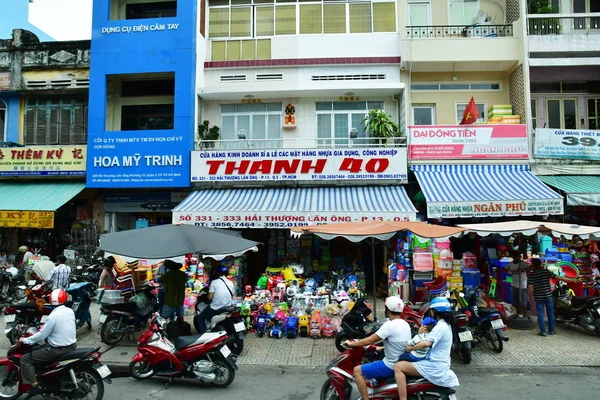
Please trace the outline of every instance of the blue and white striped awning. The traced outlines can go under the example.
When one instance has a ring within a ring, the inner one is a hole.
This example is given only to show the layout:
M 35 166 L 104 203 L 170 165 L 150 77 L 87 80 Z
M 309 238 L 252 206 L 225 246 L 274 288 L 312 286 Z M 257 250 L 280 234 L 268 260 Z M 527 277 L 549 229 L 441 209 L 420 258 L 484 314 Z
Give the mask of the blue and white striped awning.
M 253 228 L 280 228 L 327 223 L 360 221 L 371 219 L 386 221 L 403 221 L 416 220 L 416 211 L 402 186 L 379 186 L 375 187 L 329 187 L 307 188 L 253 188 L 200 190 L 191 194 L 173 210 L 173 222 L 196 224 L 215 227 Z
M 416 165 L 411 167 L 415 174 L 427 201 L 428 217 L 433 218 L 517 216 L 522 215 L 548 215 L 563 214 L 563 198 L 547 186 L 531 173 L 528 166 L 516 165 Z

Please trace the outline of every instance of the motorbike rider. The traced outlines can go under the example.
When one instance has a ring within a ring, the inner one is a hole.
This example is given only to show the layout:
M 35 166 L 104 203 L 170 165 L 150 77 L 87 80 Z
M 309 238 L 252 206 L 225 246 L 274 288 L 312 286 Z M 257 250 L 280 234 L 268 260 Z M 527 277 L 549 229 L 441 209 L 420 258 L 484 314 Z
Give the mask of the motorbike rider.
M 346 347 L 351 348 L 362 346 L 367 346 L 384 340 L 384 359 L 370 363 L 357 366 L 354 369 L 354 375 L 358 389 L 361 395 L 363 400 L 370 400 L 368 392 L 366 380 L 380 379 L 394 376 L 394 364 L 405 350 L 405 345 L 411 338 L 411 329 L 407 322 L 401 319 L 401 314 L 404 308 L 404 303 L 399 296 L 392 296 L 387 298 L 385 302 L 386 316 L 390 319 L 382 325 L 377 332 L 370 336 L 355 342 L 349 341 L 344 342 Z
M 26 400 L 39 394 L 43 391 L 36 379 L 36 374 L 35 365 L 49 363 L 76 349 L 76 329 L 75 316 L 73 310 L 64 305 L 67 299 L 67 292 L 62 289 L 52 290 L 50 297 L 50 304 L 55 307 L 48 317 L 43 327 L 35 335 L 25 338 L 23 337 L 18 340 L 26 345 L 33 345 L 46 340 L 47 345 L 24 355 L 21 360 L 21 372 L 23 385 L 32 385 Z
M 431 301 L 429 308 L 430 315 L 437 320 L 437 324 L 430 332 L 427 339 L 420 342 L 413 346 L 406 346 L 406 351 L 416 351 L 431 347 L 428 357 L 424 360 L 417 362 L 400 361 L 395 364 L 394 368 L 394 372 L 398 388 L 399 400 L 407 400 L 406 376 L 411 376 L 422 377 L 434 384 L 441 387 L 455 387 L 459 385 L 458 380 L 454 372 L 450 370 L 450 354 L 452 346 L 453 337 L 451 328 L 448 323 L 451 317 L 451 306 L 447 298 L 437 297 Z
M 216 311 L 225 307 L 231 306 L 233 299 L 233 295 L 234 285 L 227 279 L 228 271 L 228 267 L 222 264 L 219 268 L 219 277 L 211 281 L 207 298 L 211 302 L 209 306 L 204 309 L 198 316 L 198 322 L 199 328 L 198 333 L 202 334 L 206 332 L 206 321 L 211 319 L 216 315 L 218 315 Z

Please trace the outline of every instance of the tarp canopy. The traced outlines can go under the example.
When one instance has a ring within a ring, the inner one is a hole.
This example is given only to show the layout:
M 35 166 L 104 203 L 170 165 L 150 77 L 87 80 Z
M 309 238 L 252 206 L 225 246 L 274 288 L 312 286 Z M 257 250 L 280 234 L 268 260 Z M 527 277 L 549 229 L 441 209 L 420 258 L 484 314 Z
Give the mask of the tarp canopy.
M 409 231 L 421 238 L 428 239 L 432 238 L 441 239 L 445 239 L 452 237 L 460 236 L 465 229 L 462 228 L 428 224 L 423 222 L 397 222 L 375 221 L 365 221 L 363 222 L 356 222 L 333 224 L 320 225 L 297 227 L 291 229 L 293 236 L 299 236 L 303 234 L 315 234 L 326 240 L 330 240 L 336 237 L 342 237 L 354 242 L 359 242 L 365 239 L 370 238 L 381 240 L 387 240 L 394 236 L 397 232 L 404 231 Z
M 466 229 L 466 233 L 473 232 L 481 236 L 487 236 L 495 233 L 504 236 L 509 236 L 514 233 L 521 233 L 527 236 L 530 236 L 538 232 L 544 234 L 552 235 L 557 237 L 564 236 L 568 239 L 572 239 L 573 235 L 578 235 L 583 239 L 587 239 L 591 236 L 600 239 L 600 227 L 584 226 L 560 223 L 519 220 L 520 221 L 501 222 L 495 223 L 469 224 L 459 225 L 459 227 Z
M 549 176 L 538 176 L 538 178 L 547 184 L 567 193 L 567 206 L 600 206 L 600 176 L 583 176 L 565 175 L 561 176 L 551 175 Z

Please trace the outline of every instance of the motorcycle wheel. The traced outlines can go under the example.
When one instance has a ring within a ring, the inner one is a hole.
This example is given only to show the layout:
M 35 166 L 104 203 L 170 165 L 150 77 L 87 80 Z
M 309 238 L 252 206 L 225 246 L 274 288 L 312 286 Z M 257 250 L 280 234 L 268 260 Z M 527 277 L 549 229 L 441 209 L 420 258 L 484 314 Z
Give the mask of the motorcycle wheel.
M 460 351 L 463 361 L 466 365 L 470 364 L 472 359 L 471 352 L 471 348 L 467 348 L 463 346 L 462 346 L 460 350 Z
M 303 337 L 307 337 L 308 335 L 308 331 L 306 327 L 302 326 L 301 328 L 300 326 L 300 336 Z
M 89 390 L 85 398 L 87 399 L 90 394 L 96 389 L 96 394 L 92 395 L 91 399 L 96 400 L 102 400 L 104 395 L 104 383 L 102 379 L 95 369 L 88 367 L 84 367 L 74 371 L 77 380 L 77 384 L 79 388 L 88 386 Z M 67 373 L 66 381 L 64 385 L 70 384 L 71 385 L 73 384 L 70 378 Z
M 28 327 L 24 324 L 21 324 L 17 323 L 10 332 L 9 332 L 7 336 L 12 346 L 13 345 L 19 340 L 19 338 L 27 331 Z
M 20 395 L 18 388 L 19 384 L 18 377 L 18 372 L 15 370 L 8 381 L 6 385 L 0 385 L 0 399 L 6 399 L 10 400 L 18 398 Z M 4 382 L 7 377 L 9 373 L 7 365 L 0 365 L 0 382 Z
M 131 375 L 134 379 L 141 380 L 149 379 L 153 376 L 155 372 L 152 368 L 151 364 L 147 362 L 131 362 L 129 365 L 129 371 Z
M 244 348 L 244 341 L 236 335 L 234 335 L 234 339 L 233 341 L 231 350 L 233 354 L 240 355 L 242 352 Z
M 490 325 L 486 331 L 486 338 L 496 353 L 501 353 L 503 350 L 503 341 L 499 334 L 493 329 Z
M 336 336 L 335 341 L 335 346 L 337 350 L 341 353 L 347 350 L 342 346 L 343 342 L 351 338 L 346 334 L 342 334 L 344 335 L 340 335 Z
M 235 371 L 233 367 L 225 360 L 221 357 L 212 359 L 216 369 L 215 374 L 216 372 L 217 377 L 214 382 L 210 385 L 220 388 L 225 388 L 229 386 L 233 381 L 235 377 Z
M 336 390 L 331 384 L 331 383 L 328 379 L 323 385 L 321 389 L 320 400 L 341 400 Z
M 110 345 L 114 345 L 121 341 L 126 333 L 115 333 L 112 331 L 119 326 L 119 319 L 115 318 L 111 318 L 109 317 L 102 326 L 101 333 L 101 340 L 106 344 Z

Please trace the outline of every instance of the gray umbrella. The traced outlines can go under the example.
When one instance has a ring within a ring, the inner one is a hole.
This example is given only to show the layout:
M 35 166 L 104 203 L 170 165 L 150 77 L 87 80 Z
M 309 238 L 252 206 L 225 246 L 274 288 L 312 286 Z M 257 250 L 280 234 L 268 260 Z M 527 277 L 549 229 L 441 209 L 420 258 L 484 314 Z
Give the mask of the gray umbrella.
M 134 258 L 147 259 L 161 259 L 180 256 L 191 253 L 199 253 L 204 256 L 217 255 L 220 259 L 228 255 L 237 256 L 251 250 L 256 251 L 256 246 L 261 243 L 237 237 L 233 233 L 214 228 L 203 227 L 192 225 L 176 225 L 170 224 L 141 229 L 136 229 L 101 235 L 100 240 L 100 249 L 110 253 Z

